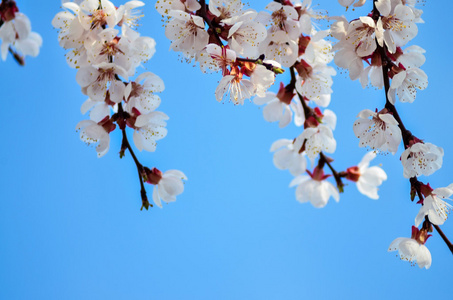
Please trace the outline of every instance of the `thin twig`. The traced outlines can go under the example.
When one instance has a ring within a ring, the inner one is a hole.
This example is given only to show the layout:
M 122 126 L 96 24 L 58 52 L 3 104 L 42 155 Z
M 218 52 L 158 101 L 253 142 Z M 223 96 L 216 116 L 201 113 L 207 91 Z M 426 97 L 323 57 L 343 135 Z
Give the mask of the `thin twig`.
M 146 191 L 143 180 L 143 170 L 144 170 L 143 166 L 139 161 L 136 156 L 128 140 L 125 127 L 121 129 L 123 138 L 122 141 L 122 149 L 127 148 L 129 151 L 136 165 L 138 173 L 141 189 L 140 191 L 142 200 L 142 210 L 144 206 L 146 210 L 150 205 L 152 208 L 152 204 L 149 203 L 147 198 Z M 124 111 L 123 110 L 121 103 L 118 106 L 118 113 L 120 117 L 121 118 Z
M 24 66 L 25 64 L 25 62 L 24 57 L 23 57 L 12 49 L 12 47 L 7 48 L 12 55 L 15 60 L 20 66 Z
M 443 232 L 438 225 L 435 225 L 433 224 L 434 227 L 439 234 L 447 245 L 453 255 L 453 245 L 446 236 Z
M 199 4 L 200 2 L 201 7 L 199 11 L 200 16 L 202 17 L 212 31 L 218 43 L 218 45 L 223 47 L 224 46 L 222 41 L 211 21 L 207 15 L 206 3 L 205 0 L 200 0 Z

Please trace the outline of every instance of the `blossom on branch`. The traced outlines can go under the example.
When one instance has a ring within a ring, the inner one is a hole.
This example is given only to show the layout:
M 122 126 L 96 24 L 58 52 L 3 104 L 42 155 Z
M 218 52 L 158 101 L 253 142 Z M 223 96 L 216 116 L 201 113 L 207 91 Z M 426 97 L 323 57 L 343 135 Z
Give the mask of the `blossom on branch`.
M 420 141 L 414 143 L 404 151 L 401 155 L 401 162 L 404 168 L 403 175 L 405 178 L 409 178 L 422 175 L 428 176 L 432 174 L 436 171 L 441 168 L 443 160 L 443 156 L 444 152 L 442 148 L 434 145 L 430 143 L 424 143 Z
M 155 185 L 152 196 L 154 202 L 158 207 L 162 208 L 162 201 L 167 203 L 176 201 L 176 197 L 184 191 L 184 182 L 181 180 L 187 180 L 186 175 L 182 172 L 178 170 L 169 170 L 162 174 L 162 172 L 156 168 L 151 169 L 145 168 L 143 174 L 146 182 Z
M 388 151 L 395 154 L 402 139 L 402 134 L 397 122 L 392 114 L 388 113 L 386 108 L 379 112 L 372 112 L 369 108 L 361 111 L 358 115 L 359 120 L 355 121 L 353 126 L 353 130 L 357 138 L 361 139 L 358 146 L 363 147 L 369 146 L 372 150 Z
M 9 0 L 3 0 L 0 4 L 0 51 L 1 59 L 5 62 L 8 52 L 11 52 L 18 63 L 22 65 L 24 64 L 24 58 L 21 56 L 29 56 L 36 57 L 39 53 L 40 48 L 42 44 L 42 37 L 37 33 L 31 31 L 31 23 L 28 17 L 24 14 L 19 12 L 19 10 L 16 5 L 15 1 Z
M 382 168 L 375 166 L 369 168 L 370 161 L 376 157 L 376 152 L 368 152 L 362 159 L 360 163 L 356 166 L 348 168 L 346 172 L 347 175 L 346 178 L 352 181 L 356 182 L 357 188 L 359 192 L 368 197 L 372 199 L 378 199 L 378 188 L 382 183 L 383 181 L 387 180 L 387 176 L 385 172 Z
M 448 198 L 453 194 L 453 184 L 451 184 L 447 187 L 443 188 L 429 189 L 431 190 L 428 195 L 424 199 L 421 208 L 415 219 L 415 226 L 419 226 L 427 215 L 430 222 L 435 225 L 443 225 L 447 219 L 449 214 L 452 209 L 452 205 L 441 199 L 445 199 L 452 200 Z
M 431 254 L 427 247 L 424 245 L 429 237 L 425 229 L 420 230 L 416 227 L 412 225 L 412 234 L 411 238 L 398 238 L 393 241 L 390 245 L 388 251 L 390 252 L 394 251 L 398 251 L 401 260 L 404 260 L 409 262 L 413 265 L 417 264 L 421 268 L 425 267 L 426 269 L 430 268 L 432 261 Z
M 297 185 L 296 192 L 296 198 L 300 203 L 310 202 L 314 207 L 318 208 L 322 208 L 327 204 L 330 197 L 333 197 L 336 202 L 339 202 L 339 198 L 340 198 L 338 190 L 329 182 L 325 180 L 331 175 L 324 175 L 323 170 L 316 167 L 312 173 L 307 170 L 309 176 L 303 175 L 298 176 L 291 181 L 290 188 Z
M 273 152 L 275 151 L 273 158 L 273 162 L 276 168 L 283 170 L 288 169 L 293 176 L 298 176 L 306 171 L 307 165 L 305 154 L 301 150 L 302 145 L 299 143 L 296 144 L 294 140 L 281 139 L 274 142 L 271 147 L 270 151 Z

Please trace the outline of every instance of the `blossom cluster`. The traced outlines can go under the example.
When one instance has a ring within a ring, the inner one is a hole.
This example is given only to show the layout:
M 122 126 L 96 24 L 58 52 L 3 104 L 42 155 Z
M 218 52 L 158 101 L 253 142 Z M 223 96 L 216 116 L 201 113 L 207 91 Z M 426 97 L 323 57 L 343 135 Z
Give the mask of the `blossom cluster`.
M 363 88 L 370 84 L 376 88 L 385 90 L 386 103 L 383 109 L 373 111 L 368 109 L 362 110 L 353 126 L 353 130 L 359 141 L 359 147 L 368 147 L 376 151 L 396 153 L 402 141 L 405 149 L 400 158 L 403 168 L 403 177 L 410 179 L 412 200 L 418 195 L 422 206 L 416 218 L 411 239 L 399 238 L 391 243 L 389 251 L 399 250 L 400 258 L 418 264 L 420 268 L 431 266 L 431 255 L 424 245 L 429 235 L 426 233 L 432 231 L 432 225 L 443 225 L 451 206 L 441 199 L 447 198 L 453 194 L 452 187 L 433 189 L 428 185 L 418 181 L 417 176 L 429 176 L 442 167 L 444 150 L 439 147 L 418 138 L 405 128 L 395 108 L 396 101 L 411 103 L 415 100 L 418 90 L 424 90 L 428 84 L 427 74 L 419 68 L 425 63 L 424 51 L 420 46 L 412 45 L 403 49 L 418 33 L 417 23 L 422 23 L 422 10 L 415 7 L 417 1 L 385 0 L 375 0 L 372 13 L 349 22 L 343 17 L 337 17 L 331 28 L 333 37 L 339 41 L 332 47 L 336 51 L 334 61 L 341 68 L 347 69 L 352 80 L 359 80 Z M 350 6 L 354 1 L 338 0 L 344 6 Z M 362 6 L 366 1 L 359 1 L 353 6 Z M 418 229 L 421 223 L 423 228 Z
M 31 31 L 31 23 L 28 17 L 19 11 L 15 1 L 11 0 L 2 0 L 0 4 L 0 41 L 1 39 L 0 51 L 2 60 L 5 61 L 9 51 L 13 55 L 17 62 L 22 65 L 24 64 L 24 60 L 23 56 L 29 56 L 36 57 L 39 53 L 40 48 L 42 44 L 42 37 L 37 33 Z
M 296 186 L 296 199 L 302 202 L 310 202 L 316 207 L 325 207 L 331 195 L 337 202 L 343 186 L 341 177 L 357 182 L 358 190 L 374 199 L 378 198 L 377 187 L 387 178 L 385 172 L 377 167 L 369 168 L 369 162 L 375 155 L 367 155 L 360 164 L 336 175 L 337 187 L 325 179 L 332 175 L 324 175 L 323 166 L 330 165 L 331 159 L 326 157 L 323 153 L 333 153 L 336 148 L 336 141 L 333 135 L 337 119 L 334 112 L 325 108 L 330 104 L 332 89 L 332 77 L 336 72 L 329 64 L 333 59 L 332 44 L 325 38 L 330 34 L 329 30 L 318 30 L 317 21 L 326 17 L 311 8 L 311 0 L 297 1 L 273 1 L 267 4 L 264 11 L 259 12 L 250 8 L 246 9 L 240 0 L 183 1 L 157 0 L 156 9 L 168 20 L 165 27 L 165 34 L 171 41 L 170 49 L 179 52 L 188 61 L 196 61 L 203 72 L 222 72 L 222 78 L 214 94 L 218 102 L 227 97 L 235 104 L 243 104 L 245 99 L 255 96 L 253 102 L 258 105 L 264 105 L 263 114 L 266 121 L 279 123 L 280 128 L 285 127 L 293 121 L 296 126 L 305 128 L 297 138 L 277 140 L 270 148 L 274 153 L 274 164 L 279 169 L 288 169 L 295 178 L 289 186 Z M 275 76 L 283 72 L 287 67 L 291 74 L 291 82 L 285 85 L 282 81 L 277 94 L 267 90 L 274 84 Z M 313 171 L 307 169 L 307 158 L 311 163 Z
M 152 38 L 140 35 L 135 29 L 141 16 L 139 8 L 145 5 L 140 1 L 130 1 L 118 7 L 108 0 L 85 0 L 72 2 L 64 1 L 63 5 L 64 11 L 57 13 L 52 22 L 53 26 L 59 30 L 58 40 L 61 47 L 68 50 L 66 61 L 70 67 L 77 69 L 76 80 L 82 91 L 88 98 L 82 105 L 81 110 L 83 114 L 89 112 L 89 119 L 79 122 L 76 127 L 80 132 L 80 140 L 95 146 L 99 158 L 108 152 L 111 132 L 118 128 L 122 131 L 123 141 L 120 156 L 123 156 L 126 149 L 131 152 L 140 175 L 143 205 L 147 209 L 149 205 L 143 187 L 143 181 L 155 185 L 153 199 L 155 204 L 162 208 L 161 201 L 171 202 L 176 200 L 176 196 L 183 191 L 182 179 L 188 179 L 182 172 L 174 170 L 163 173 L 155 168 L 151 170 L 141 165 L 136 158 L 127 139 L 126 130 L 127 126 L 133 130 L 133 140 L 137 150 L 156 151 L 157 141 L 167 136 L 166 121 L 170 118 L 164 113 L 156 110 L 162 101 L 156 93 L 164 91 L 164 81 L 154 73 L 145 72 L 136 76 L 136 68 L 150 59 L 155 52 L 155 42 Z

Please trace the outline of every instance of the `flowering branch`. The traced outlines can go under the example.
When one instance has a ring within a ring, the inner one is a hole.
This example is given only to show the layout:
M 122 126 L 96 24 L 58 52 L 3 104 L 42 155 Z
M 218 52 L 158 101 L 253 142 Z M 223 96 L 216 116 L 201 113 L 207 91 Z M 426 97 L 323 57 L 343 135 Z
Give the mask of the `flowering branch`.
M 150 169 L 142 165 L 137 158 L 129 142 L 126 132 L 126 127 L 133 129 L 133 140 L 137 150 L 155 152 L 158 141 L 167 135 L 166 122 L 169 118 L 165 113 L 156 110 L 162 100 L 155 94 L 163 91 L 165 87 L 161 78 L 150 72 L 139 74 L 133 81 L 128 78 L 136 74 L 136 68 L 149 60 L 155 52 L 155 42 L 151 37 L 141 36 L 134 30 L 140 17 L 135 9 L 145 5 L 142 1 L 131 1 L 118 7 L 108 0 L 86 0 L 79 4 L 72 2 L 62 3 L 65 11 L 57 13 L 51 24 L 60 30 L 59 35 L 60 45 L 66 49 L 72 49 L 66 56 L 68 65 L 77 69 L 76 81 L 81 87 L 83 93 L 89 97 L 82 106 L 82 114 L 89 112 L 90 120 L 83 120 L 77 124 L 76 129 L 80 131 L 80 139 L 88 144 L 95 144 L 99 158 L 109 151 L 110 135 L 118 126 L 122 134 L 122 143 L 120 153 L 120 159 L 128 149 L 137 168 L 141 189 L 142 209 L 152 207 L 148 200 L 144 183 L 154 184 L 153 201 L 157 206 L 162 207 L 161 201 L 172 202 L 176 200 L 176 196 L 182 193 L 184 189 L 183 181 L 188 178 L 179 170 L 170 170 L 163 173 L 156 168 Z
M 150 206 L 153 207 L 153 205 L 149 203 L 147 196 L 145 187 L 143 181 L 143 176 L 144 170 L 143 166 L 139 161 L 136 156 L 128 140 L 125 127 L 121 128 L 122 132 L 122 144 L 120 154 L 121 159 L 124 155 L 125 149 L 128 149 L 134 161 L 137 168 L 140 184 L 141 188 L 140 191 L 142 202 L 142 206 L 140 210 L 142 210 L 144 207 L 147 211 Z M 128 119 L 124 115 L 125 113 L 123 109 L 121 102 L 118 106 L 118 119 Z
M 414 137 L 410 131 L 404 126 L 402 119 L 401 119 L 395 106 L 389 97 L 391 85 L 390 82 L 390 73 L 392 73 L 392 80 L 401 70 L 399 69 L 406 70 L 403 66 L 397 66 L 387 54 L 388 53 L 394 53 L 396 50 L 389 51 L 387 44 L 386 46 L 387 41 L 380 41 L 376 32 L 375 42 L 376 46 L 375 53 L 378 53 L 382 69 L 383 82 L 386 101 L 385 106 L 388 112 L 390 112 L 400 129 L 404 147 L 409 150 L 416 143 L 421 142 L 418 138 Z M 430 197 L 430 200 L 435 198 L 437 196 L 430 187 L 419 181 L 415 175 L 409 176 L 404 175 L 409 178 L 411 185 L 411 199 L 412 201 L 417 193 L 420 205 L 425 205 L 424 201 L 426 197 Z M 424 227 L 431 227 L 428 225 L 433 225 L 436 230 L 442 238 L 453 254 L 453 246 L 438 225 L 431 222 L 428 216 L 429 212 L 420 211 L 426 215 L 425 220 Z M 373 0 L 373 10 L 371 14 L 374 23 L 379 24 L 381 21 L 381 12 L 377 6 L 378 0 Z M 427 240 L 418 240 L 419 244 L 424 244 Z M 380 8 L 384 11 L 387 11 L 386 7 L 382 6 Z M 410 157 L 410 151 L 407 157 Z M 381 1 L 381 6 L 383 2 Z

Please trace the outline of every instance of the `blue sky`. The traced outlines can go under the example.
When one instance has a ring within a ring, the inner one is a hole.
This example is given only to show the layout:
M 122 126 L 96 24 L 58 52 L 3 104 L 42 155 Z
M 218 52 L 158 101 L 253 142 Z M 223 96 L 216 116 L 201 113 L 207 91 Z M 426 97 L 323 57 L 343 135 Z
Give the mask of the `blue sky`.
M 38 58 L 27 58 L 26 67 L 21 68 L 10 58 L 0 63 L 3 112 L 0 194 L 0 299 L 369 299 L 400 298 L 404 299 L 449 298 L 453 256 L 436 232 L 426 243 L 434 262 L 429 270 L 412 267 L 386 251 L 388 246 L 396 237 L 408 237 L 419 207 L 409 201 L 409 181 L 403 178 L 399 155 L 379 155 L 373 163 L 382 165 L 389 177 L 379 191 L 380 199 L 375 202 L 359 194 L 351 182 L 338 203 L 331 201 L 324 209 L 315 209 L 309 204 L 300 204 L 295 200 L 294 189 L 288 188 L 292 175 L 274 168 L 269 147 L 276 139 L 297 137 L 301 130 L 292 125 L 284 129 L 264 121 L 261 109 L 248 101 L 242 106 L 217 102 L 213 95 L 221 74 L 205 75 L 198 68 L 180 61 L 178 54 L 169 50 L 170 41 L 165 38 L 161 18 L 154 9 L 154 0 L 145 6 L 140 33 L 157 40 L 157 52 L 145 67 L 165 80 L 166 89 L 161 95 L 161 110 L 170 116 L 167 137 L 159 142 L 156 153 L 137 153 L 143 164 L 163 170 L 180 169 L 189 177 L 184 192 L 173 204 L 140 212 L 141 200 L 135 166 L 129 154 L 121 160 L 118 155 L 121 139 L 119 132 L 112 132 L 109 153 L 98 160 L 95 150 L 80 141 L 74 126 L 84 118 L 79 109 L 85 98 L 75 80 L 76 71 L 66 65 L 63 49 L 58 47 L 57 32 L 49 23 L 60 8 L 60 3 L 17 0 L 19 7 L 32 21 L 33 30 L 42 34 L 44 43 Z M 452 1 L 429 1 L 423 7 L 425 24 L 419 24 L 419 34 L 411 43 L 425 48 L 427 61 L 422 68 L 429 76 L 429 87 L 418 94 L 414 104 L 397 103 L 397 107 L 405 124 L 416 136 L 444 148 L 444 167 L 428 178 L 419 178 L 436 188 L 452 184 L 453 152 L 450 93 L 452 60 L 448 57 L 452 42 L 450 37 L 444 36 L 453 6 Z M 383 108 L 384 92 L 369 88 L 363 90 L 358 82 L 351 82 L 345 72 L 339 71 L 334 80 L 331 108 L 337 115 L 335 166 L 339 171 L 358 163 L 367 150 L 360 148 L 351 128 L 357 113 L 363 109 Z M 344 14 L 351 20 L 370 10 L 371 2 L 363 9 L 347 12 L 335 1 L 323 0 L 318 7 L 328 9 L 330 15 Z M 449 219 L 441 229 L 453 240 L 453 228 Z M 267 2 L 248 1 L 256 10 L 262 10 Z M 148 196 L 152 193 L 152 186 L 148 186 Z

